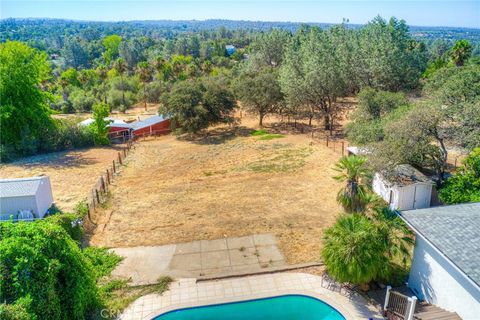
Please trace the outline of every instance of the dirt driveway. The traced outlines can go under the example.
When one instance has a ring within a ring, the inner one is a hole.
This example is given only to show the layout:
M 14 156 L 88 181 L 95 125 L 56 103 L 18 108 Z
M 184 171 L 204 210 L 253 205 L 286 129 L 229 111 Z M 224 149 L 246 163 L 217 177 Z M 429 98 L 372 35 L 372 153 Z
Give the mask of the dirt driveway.
M 319 143 L 312 144 L 308 134 L 289 134 L 282 138 L 264 140 L 260 137 L 250 136 L 251 129 L 241 127 L 235 130 L 226 128 L 213 130 L 209 137 L 192 141 L 182 141 L 173 136 L 169 136 L 138 142 L 129 156 L 129 160 L 120 177 L 115 180 L 110 207 L 97 212 L 95 218 L 97 225 L 90 233 L 90 244 L 111 247 L 122 247 L 172 244 L 197 240 L 207 240 L 260 233 L 273 233 L 278 237 L 280 247 L 290 263 L 318 260 L 323 229 L 332 225 L 340 209 L 334 200 L 340 185 L 331 177 L 335 174 L 331 168 L 341 155 Z

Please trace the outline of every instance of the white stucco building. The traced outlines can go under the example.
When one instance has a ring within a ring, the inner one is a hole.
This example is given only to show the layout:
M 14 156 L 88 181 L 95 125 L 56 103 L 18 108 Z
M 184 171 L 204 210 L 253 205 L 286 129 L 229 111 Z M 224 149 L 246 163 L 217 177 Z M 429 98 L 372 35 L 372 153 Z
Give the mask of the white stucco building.
M 434 184 L 430 179 L 412 166 L 407 164 L 403 164 L 394 168 L 389 172 L 375 173 L 372 184 L 374 192 L 383 198 L 389 205 L 390 209 L 395 210 L 405 210 L 427 208 L 430 206 L 433 186 Z
M 43 218 L 53 203 L 53 198 L 50 181 L 49 177 L 43 176 L 45 177 L 36 177 L 16 179 L 0 179 L 0 220 L 8 220 L 12 215 L 14 219 Z
M 473 320 L 480 319 L 480 203 L 454 205 L 434 207 L 426 209 L 402 211 L 398 214 L 412 229 L 416 235 L 416 241 L 413 260 L 409 276 L 408 286 L 420 299 L 449 311 L 456 312 L 463 320 Z

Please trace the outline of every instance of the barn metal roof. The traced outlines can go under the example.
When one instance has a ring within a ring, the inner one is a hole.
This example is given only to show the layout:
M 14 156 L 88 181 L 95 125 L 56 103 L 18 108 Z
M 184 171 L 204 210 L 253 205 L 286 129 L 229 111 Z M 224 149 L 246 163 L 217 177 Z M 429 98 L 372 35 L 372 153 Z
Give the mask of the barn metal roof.
M 415 232 L 423 237 L 441 252 L 480 287 L 480 202 L 478 203 L 471 203 L 434 207 L 422 209 L 403 211 L 399 213 L 400 217 L 408 223 L 413 228 Z
M 143 120 L 130 123 L 132 125 L 131 127 L 135 130 L 141 129 L 163 121 L 166 119 L 159 115 L 154 115 L 156 116 L 153 116 Z
M 13 197 L 18 197 L 35 195 L 40 186 L 43 184 L 45 179 L 48 179 L 48 177 L 29 177 L 31 178 L 8 179 L 0 179 L 0 198 Z

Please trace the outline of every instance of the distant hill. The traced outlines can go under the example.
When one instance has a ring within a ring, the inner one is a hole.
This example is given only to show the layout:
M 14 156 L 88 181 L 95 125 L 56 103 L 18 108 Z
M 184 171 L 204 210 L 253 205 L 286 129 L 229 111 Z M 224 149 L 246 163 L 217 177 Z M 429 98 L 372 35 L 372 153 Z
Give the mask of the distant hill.
M 224 29 L 228 30 L 261 31 L 266 31 L 277 28 L 288 30 L 293 32 L 303 25 L 318 26 L 322 28 L 327 28 L 333 24 L 326 23 L 269 22 L 261 21 L 223 20 L 219 19 L 205 20 L 171 20 L 139 21 L 111 22 L 84 21 L 55 19 L 14 19 L 10 18 L 0 20 L 0 41 L 5 41 L 6 39 L 26 41 L 33 40 L 41 40 L 48 36 L 62 37 L 75 35 L 81 33 L 91 33 L 92 38 L 114 33 L 125 36 L 134 35 L 142 35 L 163 38 L 171 38 L 178 34 Z M 432 27 L 410 26 L 410 31 L 415 38 L 429 42 L 439 38 L 452 41 L 465 38 L 473 43 L 480 43 L 480 29 L 457 27 Z M 358 28 L 362 25 L 348 24 L 352 28 Z

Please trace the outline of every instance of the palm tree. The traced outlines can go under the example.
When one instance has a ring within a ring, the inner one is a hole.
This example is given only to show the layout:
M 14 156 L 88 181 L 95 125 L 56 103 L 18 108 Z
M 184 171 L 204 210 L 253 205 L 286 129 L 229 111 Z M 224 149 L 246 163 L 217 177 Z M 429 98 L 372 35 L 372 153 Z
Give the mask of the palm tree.
M 108 72 L 107 68 L 103 65 L 100 65 L 96 70 L 98 76 L 102 83 L 103 88 L 104 102 L 106 105 L 107 101 L 106 82 L 106 80 L 108 76 Z
M 367 158 L 351 155 L 350 157 L 343 156 L 333 169 L 341 173 L 341 174 L 333 178 L 346 183 L 345 187 L 340 190 L 337 195 L 337 202 L 342 205 L 342 206 L 347 213 L 357 213 L 364 212 L 368 204 L 372 202 L 375 198 L 370 191 L 370 184 L 371 174 L 370 170 L 366 165 Z
M 127 70 L 128 66 L 126 62 L 123 58 L 119 58 L 115 61 L 114 66 L 115 70 L 117 71 L 121 78 L 122 84 L 122 102 L 125 109 L 126 107 L 125 97 L 124 78 L 124 74 Z
M 361 285 L 364 289 L 369 282 L 380 277 L 384 274 L 385 266 L 388 266 L 388 260 L 385 254 L 385 248 L 379 234 L 378 230 L 373 221 L 364 215 L 354 213 L 350 215 L 343 215 L 337 219 L 335 225 L 325 231 L 322 251 L 321 254 L 327 270 L 328 274 L 338 281 Z
M 401 261 L 405 269 L 411 258 L 411 254 L 414 243 L 413 233 L 403 221 L 398 216 L 395 212 L 384 206 L 379 206 L 372 211 L 372 218 L 376 226 L 379 233 L 379 236 L 386 250 L 386 255 L 391 262 Z
M 145 111 L 147 111 L 146 90 L 146 85 L 151 79 L 152 78 L 150 66 L 149 66 L 148 62 L 144 61 L 137 64 L 137 73 L 139 77 L 140 81 L 143 85 L 143 96 Z
M 456 66 L 463 66 L 465 62 L 470 56 L 472 51 L 472 47 L 469 41 L 467 40 L 458 40 L 452 48 L 450 52 L 450 56 L 452 61 L 454 62 Z

